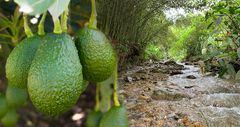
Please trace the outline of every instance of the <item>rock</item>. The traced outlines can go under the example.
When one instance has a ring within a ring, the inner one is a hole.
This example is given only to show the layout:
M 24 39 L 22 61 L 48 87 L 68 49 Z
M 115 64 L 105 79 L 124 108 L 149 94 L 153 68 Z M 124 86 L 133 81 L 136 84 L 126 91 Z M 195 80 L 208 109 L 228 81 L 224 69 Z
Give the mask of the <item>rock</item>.
M 138 98 L 138 99 L 143 100 L 149 100 L 151 98 L 147 96 L 143 94 L 144 95 L 140 95 Z
M 167 61 L 166 61 L 162 64 L 167 65 L 176 65 L 177 63 L 175 61 L 171 60 Z
M 184 86 L 184 88 L 189 89 L 193 88 L 195 86 L 191 85 L 189 86 Z
M 229 107 L 227 108 L 239 107 L 240 105 L 240 94 L 234 93 L 216 93 L 218 94 L 213 94 L 207 95 L 201 100 L 203 100 L 203 104 L 207 106 L 220 107 Z
M 193 75 L 189 75 L 185 78 L 190 79 L 195 79 L 197 78 Z
M 151 97 L 156 100 L 170 100 L 174 101 L 181 100 L 183 98 L 191 98 L 186 94 L 173 89 L 165 88 L 159 88 L 158 90 L 154 90 L 152 95 Z
M 125 79 L 126 82 L 132 82 L 133 80 L 133 78 L 129 76 L 128 75 Z
M 222 108 L 216 107 L 209 106 L 209 107 L 200 108 L 200 109 L 202 113 L 202 117 L 204 117 L 205 121 L 206 121 L 208 126 L 211 127 L 240 127 L 240 123 L 239 118 L 240 120 L 240 113 L 239 115 L 240 109 L 239 107 L 230 108 L 220 107 Z
M 155 73 L 162 73 L 162 71 L 161 70 L 157 68 L 154 68 L 150 70 L 150 72 Z
M 199 122 L 196 122 L 191 124 L 187 127 L 205 127 L 205 125 Z
M 169 119 L 177 120 L 181 117 L 179 115 L 175 113 L 170 113 L 172 114 L 167 115 L 168 120 Z
M 170 76 L 181 74 L 182 74 L 184 73 L 180 70 L 172 70 L 169 72 Z

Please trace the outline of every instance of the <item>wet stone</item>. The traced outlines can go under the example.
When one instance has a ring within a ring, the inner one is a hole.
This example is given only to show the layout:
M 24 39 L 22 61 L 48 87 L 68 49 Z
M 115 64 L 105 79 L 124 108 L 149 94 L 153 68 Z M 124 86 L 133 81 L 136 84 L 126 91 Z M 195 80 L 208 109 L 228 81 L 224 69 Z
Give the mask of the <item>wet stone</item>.
M 133 78 L 129 76 L 128 75 L 125 79 L 125 81 L 130 82 L 134 81 L 133 80 Z
M 196 79 L 196 76 L 192 75 L 189 75 L 185 78 L 190 79 Z
M 200 109 L 202 113 L 202 118 L 203 116 L 206 121 L 207 125 L 210 127 L 240 127 L 240 108 L 238 107 L 230 108 L 220 107 L 222 108 L 216 107 L 208 106 L 210 107 L 205 107 Z
M 184 98 L 190 98 L 187 94 L 180 92 L 174 89 L 166 88 L 158 88 L 158 89 L 153 91 L 153 93 L 151 97 L 156 100 L 170 100 L 175 101 L 180 100 Z
M 184 73 L 180 70 L 173 70 L 169 72 L 170 76 L 182 74 Z
M 203 99 L 203 104 L 208 106 L 219 107 L 226 107 L 230 108 L 235 107 L 240 107 L 240 94 L 232 93 L 216 93 L 218 94 L 214 94 L 206 95 Z

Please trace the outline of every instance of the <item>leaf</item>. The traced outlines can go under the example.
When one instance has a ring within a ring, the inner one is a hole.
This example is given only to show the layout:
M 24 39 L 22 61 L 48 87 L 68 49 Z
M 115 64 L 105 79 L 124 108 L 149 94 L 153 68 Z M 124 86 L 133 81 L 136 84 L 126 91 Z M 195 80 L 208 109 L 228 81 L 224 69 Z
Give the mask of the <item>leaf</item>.
M 240 83 L 240 71 L 238 71 L 235 77 L 235 81 L 239 83 Z
M 100 90 L 101 96 L 100 107 L 101 111 L 105 112 L 105 111 L 109 110 L 109 109 L 111 106 L 111 100 L 113 89 L 112 91 L 111 84 L 113 84 L 113 76 L 110 77 L 110 78 L 105 81 L 104 81 L 97 85 L 100 85 Z
M 240 58 L 240 48 L 238 48 L 237 51 L 238 58 Z
M 20 7 L 20 11 L 31 15 L 39 15 L 47 11 L 48 9 L 56 0 L 14 0 Z M 61 0 L 64 1 L 66 0 Z
M 229 75 L 230 75 L 232 79 L 235 79 L 236 73 L 236 72 L 232 64 L 227 64 L 227 68 L 228 70 L 227 71 Z
M 10 20 L 5 17 L 0 16 L 0 27 L 10 27 L 12 24 Z
M 214 22 L 212 22 L 207 26 L 207 30 L 208 29 L 212 26 Z
M 56 0 L 52 6 L 48 9 L 49 13 L 52 15 L 53 21 L 56 21 L 61 14 L 67 9 L 70 2 L 70 0 Z

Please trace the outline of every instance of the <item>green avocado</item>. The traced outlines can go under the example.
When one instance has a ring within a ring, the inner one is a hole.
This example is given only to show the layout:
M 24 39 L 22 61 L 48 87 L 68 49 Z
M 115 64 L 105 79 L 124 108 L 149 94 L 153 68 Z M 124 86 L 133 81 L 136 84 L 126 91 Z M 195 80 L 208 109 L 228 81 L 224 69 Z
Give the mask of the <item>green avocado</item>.
M 103 115 L 103 113 L 99 111 L 93 111 L 89 113 L 87 119 L 86 123 L 87 127 L 99 127 L 100 121 Z
M 76 44 L 83 69 L 83 73 L 84 79 L 89 81 L 96 82 L 101 82 L 107 79 L 111 76 L 114 70 L 116 63 L 116 54 L 113 49 L 110 43 L 110 42 L 104 34 L 100 31 L 96 29 L 85 27 L 78 32 L 76 38 Z
M 52 33 L 46 35 L 43 39 L 43 41 L 37 50 L 36 54 L 29 71 L 28 82 L 28 90 L 29 96 L 34 106 L 41 112 L 46 115 L 51 116 L 57 116 L 69 110 L 77 101 L 80 95 L 86 87 L 83 83 L 82 69 L 75 45 L 70 36 L 66 34 L 50 34 Z
M 7 113 L 8 107 L 7 102 L 4 96 L 2 95 L 0 95 L 0 118 L 1 118 Z
M 128 119 L 127 117 L 125 108 L 122 106 L 116 107 L 118 106 L 114 106 L 107 112 L 106 112 L 101 120 L 100 125 L 100 127 L 126 127 L 130 126 L 128 124 Z
M 17 108 L 23 106 L 27 101 L 28 96 L 27 91 L 26 89 L 22 89 L 17 87 L 9 86 L 8 85 L 6 92 L 6 99 L 9 106 L 12 107 Z
M 1 119 L 1 123 L 2 123 L 4 127 L 15 127 L 17 123 L 19 116 L 16 111 L 15 109 L 12 109 L 8 110 L 7 114 Z
M 13 86 L 21 88 L 26 88 L 27 84 L 28 72 L 31 64 L 36 52 L 39 45 L 41 41 L 41 38 L 38 36 L 32 36 L 34 37 L 27 38 L 23 40 L 20 44 L 18 44 L 10 54 L 7 60 L 6 65 L 6 76 L 10 85 Z

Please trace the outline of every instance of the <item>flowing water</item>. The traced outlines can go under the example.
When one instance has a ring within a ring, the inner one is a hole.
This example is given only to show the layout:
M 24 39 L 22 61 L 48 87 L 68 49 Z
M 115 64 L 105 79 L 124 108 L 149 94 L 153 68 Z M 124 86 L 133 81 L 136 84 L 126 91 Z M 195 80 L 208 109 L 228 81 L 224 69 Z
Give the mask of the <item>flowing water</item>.
M 193 97 L 190 102 L 194 103 L 195 102 L 200 104 L 196 106 L 196 110 L 199 110 L 199 115 L 194 119 L 198 121 L 199 117 L 200 117 L 205 124 L 210 127 L 240 127 L 240 89 L 239 84 L 235 84 L 217 77 L 209 76 L 201 76 L 199 73 L 199 68 L 190 65 L 190 66 L 185 65 L 186 70 L 183 70 L 183 74 L 169 77 L 169 81 L 182 87 L 184 87 L 188 85 L 192 86 L 192 90 L 185 92 L 191 95 Z M 190 79 L 184 78 L 189 75 L 192 75 L 196 77 L 196 79 Z M 201 94 L 201 96 L 198 95 L 199 91 Z
M 125 98 L 125 103 L 129 113 L 130 123 L 132 127 L 181 127 L 185 126 L 194 127 L 240 127 L 240 85 L 232 83 L 214 76 L 202 76 L 199 72 L 199 67 L 192 65 L 182 65 L 183 67 L 182 74 L 170 76 L 161 72 L 167 72 L 161 70 L 174 70 L 174 65 L 171 66 L 160 63 L 154 63 L 150 65 L 148 64 L 140 68 L 141 70 L 130 71 L 126 73 L 125 78 L 129 81 L 122 83 L 121 93 Z M 161 71 L 155 71 L 160 69 Z

